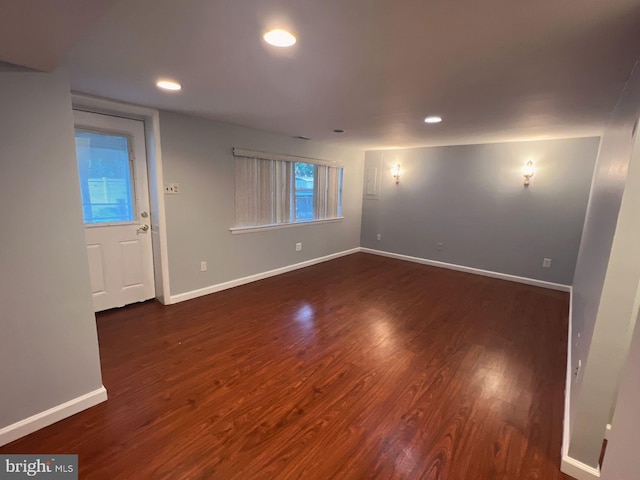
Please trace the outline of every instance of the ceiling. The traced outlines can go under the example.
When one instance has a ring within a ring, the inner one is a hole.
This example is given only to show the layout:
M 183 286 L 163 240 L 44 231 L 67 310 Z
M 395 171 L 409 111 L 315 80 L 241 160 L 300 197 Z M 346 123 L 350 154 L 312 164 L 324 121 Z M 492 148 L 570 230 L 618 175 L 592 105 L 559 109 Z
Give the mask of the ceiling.
M 113 4 L 115 0 L 49 0 L 4 0 L 2 4 L 0 19 L 0 61 L 43 71 L 50 71 L 56 68 L 63 60 L 68 51 L 97 19 Z
M 119 0 L 112 5 L 66 55 L 74 91 L 191 114 L 286 135 L 371 149 L 414 146 L 480 143 L 528 139 L 600 135 L 640 51 L 640 0 L 535 0 L 278 0 Z M 265 44 L 260 35 L 272 27 L 284 27 L 295 33 L 299 42 L 285 51 Z M 180 93 L 168 94 L 155 89 L 158 78 L 176 79 L 184 87 Z M 445 118 L 439 125 L 425 125 L 422 120 L 433 113 Z M 334 134 L 332 129 L 345 129 L 345 134 Z M 66 4 L 79 3 L 69 0 L 54 0 Z

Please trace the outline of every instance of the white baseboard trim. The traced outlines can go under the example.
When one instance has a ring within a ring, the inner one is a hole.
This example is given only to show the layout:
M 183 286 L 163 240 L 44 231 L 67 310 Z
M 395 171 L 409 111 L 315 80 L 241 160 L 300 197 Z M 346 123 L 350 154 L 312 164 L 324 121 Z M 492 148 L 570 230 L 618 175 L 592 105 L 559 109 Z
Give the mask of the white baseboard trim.
M 555 290 L 566 292 L 571 292 L 571 286 L 567 285 L 550 282 L 491 271 L 453 264 L 432 260 L 384 251 L 361 247 L 360 250 L 362 252 L 418 263 L 426 265 L 469 273 L 524 284 Z
M 107 392 L 103 385 L 98 389 L 37 414 L 0 429 L 0 446 L 4 445 L 73 415 L 107 400 Z
M 355 253 L 360 252 L 360 246 L 352 249 L 339 252 L 325 256 L 290 265 L 272 270 L 240 278 L 191 291 L 171 296 L 170 303 L 172 304 L 181 302 L 235 287 L 292 271 L 310 266 Z
M 170 296 L 168 304 L 175 304 L 249 283 L 285 273 L 355 253 L 362 252 L 443 268 L 479 275 L 550 289 L 567 292 L 571 291 L 572 286 L 523 277 L 442 262 L 399 254 L 361 247 L 351 249 L 287 266 L 272 270 L 240 278 L 198 289 Z
M 560 471 L 578 480 L 592 480 L 600 478 L 600 468 L 594 468 L 568 456 L 563 456 Z

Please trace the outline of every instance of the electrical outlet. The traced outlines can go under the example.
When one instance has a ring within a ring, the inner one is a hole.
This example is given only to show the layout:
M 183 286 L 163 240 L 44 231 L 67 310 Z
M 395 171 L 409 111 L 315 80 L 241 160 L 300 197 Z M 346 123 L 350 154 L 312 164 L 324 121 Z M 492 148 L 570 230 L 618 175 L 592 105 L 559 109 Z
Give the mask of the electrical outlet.
M 201 261 L 200 270 L 202 272 L 206 272 L 207 270 L 207 262 L 205 261 Z
M 551 268 L 552 259 L 548 258 L 544 258 L 543 260 L 542 267 L 545 268 Z
M 576 378 L 577 379 L 579 375 L 581 368 L 582 364 L 581 359 L 580 360 L 579 358 L 577 367 L 575 368 L 574 375 Z
M 443 251 L 444 247 L 444 244 L 441 242 L 437 242 L 436 246 L 436 250 L 439 251 Z
M 179 184 L 174 183 L 170 183 L 165 185 L 165 194 L 170 195 L 175 195 L 179 194 Z
M 377 234 L 377 235 L 376 237 L 379 242 L 381 239 L 381 234 Z
M 298 251 L 302 251 L 302 243 L 296 243 L 295 250 Z

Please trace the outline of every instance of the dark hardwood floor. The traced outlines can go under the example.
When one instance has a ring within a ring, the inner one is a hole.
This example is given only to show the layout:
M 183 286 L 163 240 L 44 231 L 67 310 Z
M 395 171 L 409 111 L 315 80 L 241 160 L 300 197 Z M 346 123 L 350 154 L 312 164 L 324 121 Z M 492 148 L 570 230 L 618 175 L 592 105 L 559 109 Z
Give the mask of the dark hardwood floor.
M 570 479 L 559 472 L 567 337 L 568 294 L 360 253 L 169 307 L 154 302 L 136 305 L 97 316 L 104 381 L 110 400 L 4 447 L 0 453 L 79 453 L 80 479 L 382 479 L 477 480 Z

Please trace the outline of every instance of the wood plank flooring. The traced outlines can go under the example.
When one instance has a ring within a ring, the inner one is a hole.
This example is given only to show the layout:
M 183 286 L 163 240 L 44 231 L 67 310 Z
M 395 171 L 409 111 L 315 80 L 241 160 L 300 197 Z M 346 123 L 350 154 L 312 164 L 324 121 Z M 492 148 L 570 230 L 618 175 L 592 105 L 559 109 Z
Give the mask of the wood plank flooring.
M 360 253 L 169 307 L 151 301 L 98 315 L 98 325 L 104 381 L 110 400 L 4 447 L 0 453 L 79 453 L 80 479 L 386 479 L 477 480 L 570 479 L 559 472 L 567 337 L 568 294 Z

